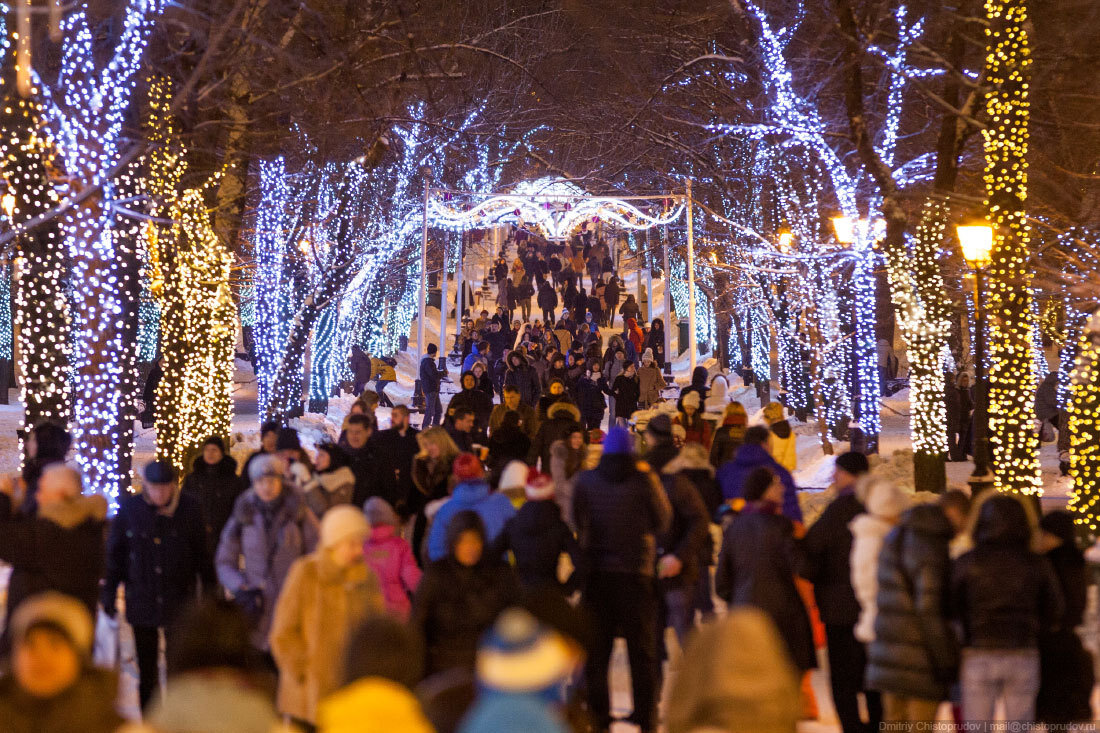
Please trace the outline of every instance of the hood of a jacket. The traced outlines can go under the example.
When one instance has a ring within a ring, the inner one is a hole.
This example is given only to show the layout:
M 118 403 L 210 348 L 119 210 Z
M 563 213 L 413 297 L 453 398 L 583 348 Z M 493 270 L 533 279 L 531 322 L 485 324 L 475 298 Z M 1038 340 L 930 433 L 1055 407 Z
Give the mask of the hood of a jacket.
M 237 471 L 238 463 L 232 456 L 226 454 L 218 463 L 212 465 L 205 462 L 201 454 L 195 457 L 195 459 L 192 465 L 193 472 L 219 476 L 227 476 L 231 474 L 235 475 Z
M 580 422 L 581 416 L 579 409 L 572 403 L 564 400 L 553 403 L 547 410 L 547 417 L 550 419 L 561 417 L 570 419 L 574 422 Z
M 37 514 L 39 518 L 49 521 L 65 529 L 71 529 L 89 520 L 94 521 L 106 521 L 108 506 L 104 496 L 96 495 L 79 495 L 69 500 L 39 506 Z
M 1018 499 L 1007 495 L 995 495 L 983 502 L 979 510 L 973 538 L 976 544 L 1017 545 L 1027 548 L 1031 537 L 1031 529 L 1027 513 Z
M 471 479 L 456 484 L 452 493 L 452 499 L 458 503 L 472 505 L 489 496 L 489 485 L 484 479 Z
M 779 439 L 786 440 L 792 435 L 792 430 L 788 421 L 784 419 L 777 422 L 771 425 L 770 429 Z
M 879 517 L 893 519 L 899 518 L 910 505 L 910 495 L 892 482 L 874 477 L 865 477 L 857 484 L 856 493 L 863 504 L 867 513 Z
M 506 363 L 508 369 L 524 369 L 529 367 L 530 365 L 526 355 L 522 351 L 516 350 L 510 351 Z M 519 364 L 514 366 L 512 363 L 513 359 L 519 359 Z
M 907 529 L 922 534 L 942 538 L 949 542 L 954 535 L 954 529 L 944 513 L 936 504 L 920 504 L 909 509 L 903 517 L 902 523 Z
M 708 371 L 706 367 L 702 366 L 697 366 L 693 372 L 691 383 L 691 386 L 705 389 L 708 376 Z

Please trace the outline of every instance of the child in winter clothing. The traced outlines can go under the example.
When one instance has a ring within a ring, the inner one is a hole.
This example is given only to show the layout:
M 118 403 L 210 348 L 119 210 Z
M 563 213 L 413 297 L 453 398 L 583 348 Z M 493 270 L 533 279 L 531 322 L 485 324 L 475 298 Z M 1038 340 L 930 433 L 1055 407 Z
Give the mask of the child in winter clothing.
M 396 533 L 398 518 L 392 507 L 381 497 L 373 497 L 366 502 L 364 510 L 372 531 L 363 545 L 364 556 L 367 564 L 379 578 L 386 610 L 403 620 L 408 619 L 411 608 L 411 598 L 419 584 L 422 574 L 409 544 Z
M 856 517 L 849 525 L 853 538 L 850 560 L 852 580 L 852 585 L 861 608 L 859 620 L 854 631 L 855 637 L 864 644 L 874 641 L 874 627 L 877 610 L 878 576 L 878 558 L 886 536 L 898 523 L 903 512 L 908 508 L 909 498 L 901 489 L 887 481 L 870 477 L 857 484 L 856 495 L 863 502 L 866 512 Z

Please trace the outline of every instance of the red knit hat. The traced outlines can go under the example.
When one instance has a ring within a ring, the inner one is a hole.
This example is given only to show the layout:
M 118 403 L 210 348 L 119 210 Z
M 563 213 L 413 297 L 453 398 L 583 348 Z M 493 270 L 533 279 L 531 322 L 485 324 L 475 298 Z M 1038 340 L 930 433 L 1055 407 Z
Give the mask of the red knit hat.
M 473 480 L 483 478 L 484 474 L 483 464 L 476 456 L 470 453 L 462 453 L 454 459 L 453 466 L 453 475 L 459 481 Z
M 548 475 L 540 472 L 536 469 L 532 467 L 529 471 L 525 488 L 525 495 L 528 500 L 534 501 L 550 499 L 554 497 L 554 484 L 552 478 Z

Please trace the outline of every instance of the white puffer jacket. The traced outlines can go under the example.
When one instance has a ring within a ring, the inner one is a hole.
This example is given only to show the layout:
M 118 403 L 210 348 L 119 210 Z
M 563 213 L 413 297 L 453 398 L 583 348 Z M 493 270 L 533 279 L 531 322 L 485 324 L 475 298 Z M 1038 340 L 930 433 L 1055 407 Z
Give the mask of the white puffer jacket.
M 894 527 L 910 502 L 908 494 L 887 481 L 870 477 L 858 484 L 856 491 L 863 501 L 866 512 L 853 519 L 849 525 L 853 538 L 850 559 L 852 587 L 861 607 L 860 617 L 853 633 L 860 642 L 869 643 L 874 640 L 874 625 L 877 612 L 877 571 L 879 554 L 886 536 Z

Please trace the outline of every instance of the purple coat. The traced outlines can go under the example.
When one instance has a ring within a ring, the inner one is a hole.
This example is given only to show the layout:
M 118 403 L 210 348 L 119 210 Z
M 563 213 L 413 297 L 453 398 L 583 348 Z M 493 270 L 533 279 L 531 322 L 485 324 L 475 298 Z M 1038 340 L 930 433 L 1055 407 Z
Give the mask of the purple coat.
M 796 486 L 790 472 L 775 461 L 764 446 L 745 444 L 738 449 L 733 458 L 720 466 L 717 473 L 717 478 L 725 500 L 743 498 L 743 484 L 755 468 L 766 467 L 778 475 L 784 487 L 784 496 L 782 510 L 783 515 L 793 521 L 801 522 L 803 518 L 798 499 Z
M 276 602 L 292 563 L 313 551 L 319 540 L 319 525 L 317 519 L 296 492 L 285 489 L 281 496 L 282 503 L 275 512 L 270 528 L 265 527 L 260 498 L 250 489 L 239 497 L 221 536 L 215 561 L 219 581 L 232 595 L 243 589 L 261 589 L 263 594 L 263 614 L 251 638 L 256 648 L 267 649 L 267 639 Z

